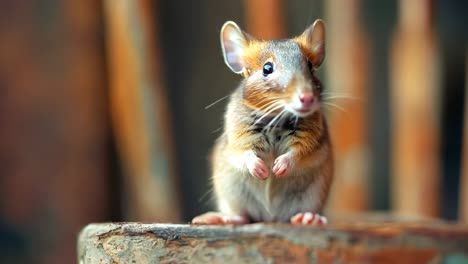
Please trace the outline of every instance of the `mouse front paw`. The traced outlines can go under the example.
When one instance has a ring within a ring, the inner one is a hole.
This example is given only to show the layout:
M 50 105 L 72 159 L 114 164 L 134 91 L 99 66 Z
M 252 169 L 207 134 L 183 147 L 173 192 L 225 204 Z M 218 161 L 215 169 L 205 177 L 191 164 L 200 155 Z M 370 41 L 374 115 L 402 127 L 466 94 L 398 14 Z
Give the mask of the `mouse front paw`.
M 246 153 L 245 158 L 245 163 L 248 170 L 251 175 L 263 180 L 267 178 L 269 175 L 269 171 L 263 160 L 258 157 L 252 152 L 254 151 L 250 151 Z
M 274 167 L 273 165 L 272 171 L 276 176 L 281 177 L 287 175 L 290 171 L 293 166 L 293 158 L 291 154 L 287 153 L 282 155 L 278 156 L 274 162 Z

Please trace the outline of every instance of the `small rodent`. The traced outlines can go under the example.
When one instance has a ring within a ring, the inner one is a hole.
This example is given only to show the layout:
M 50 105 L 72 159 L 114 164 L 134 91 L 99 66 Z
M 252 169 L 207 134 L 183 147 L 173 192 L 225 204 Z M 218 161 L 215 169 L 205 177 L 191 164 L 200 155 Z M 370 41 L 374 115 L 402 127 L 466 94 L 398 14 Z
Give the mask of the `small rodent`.
M 192 224 L 241 224 L 253 222 L 290 222 L 296 224 L 325 224 L 328 220 L 319 214 L 325 204 L 333 178 L 333 154 L 326 122 L 321 107 L 322 86 L 316 75 L 316 70 L 321 64 L 325 55 L 325 27 L 323 21 L 318 19 L 299 36 L 291 39 L 267 41 L 258 40 L 243 31 L 232 21 L 225 22 L 221 30 L 221 44 L 225 62 L 232 71 L 243 76 L 243 81 L 230 97 L 225 116 L 224 131 L 215 144 L 211 159 L 213 172 L 212 176 L 215 198 L 219 212 L 210 212 L 196 217 L 192 220 Z

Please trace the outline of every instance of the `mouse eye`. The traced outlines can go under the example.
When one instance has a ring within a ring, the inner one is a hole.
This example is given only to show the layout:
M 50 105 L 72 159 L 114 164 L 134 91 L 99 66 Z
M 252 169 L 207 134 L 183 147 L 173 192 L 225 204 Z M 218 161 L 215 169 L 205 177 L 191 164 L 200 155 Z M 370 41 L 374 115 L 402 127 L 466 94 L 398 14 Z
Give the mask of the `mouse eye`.
M 263 69 L 263 74 L 265 77 L 270 74 L 273 73 L 273 63 L 270 61 L 268 61 L 264 64 Z

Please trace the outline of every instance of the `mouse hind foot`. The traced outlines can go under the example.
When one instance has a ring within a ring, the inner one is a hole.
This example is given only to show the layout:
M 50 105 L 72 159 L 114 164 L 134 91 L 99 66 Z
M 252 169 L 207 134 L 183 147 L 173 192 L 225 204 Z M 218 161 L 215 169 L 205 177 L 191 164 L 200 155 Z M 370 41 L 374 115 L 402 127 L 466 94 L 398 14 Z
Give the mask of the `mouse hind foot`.
M 292 224 L 305 225 L 314 225 L 318 226 L 327 224 L 328 221 L 326 217 L 316 214 L 309 212 L 301 212 L 291 217 L 290 221 Z
M 191 223 L 195 225 L 214 225 L 235 224 L 247 224 L 250 222 L 248 218 L 244 216 L 233 215 L 229 215 L 218 212 L 208 212 L 193 218 L 193 219 Z

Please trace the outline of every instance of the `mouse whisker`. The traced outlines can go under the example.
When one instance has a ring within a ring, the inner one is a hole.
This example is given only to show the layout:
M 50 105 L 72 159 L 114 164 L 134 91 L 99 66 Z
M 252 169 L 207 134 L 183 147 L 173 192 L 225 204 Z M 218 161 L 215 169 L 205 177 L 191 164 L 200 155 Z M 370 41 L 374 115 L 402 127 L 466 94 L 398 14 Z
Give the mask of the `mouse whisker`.
M 278 103 L 278 102 L 274 100 L 270 102 L 268 102 L 263 106 L 260 108 L 253 111 L 251 112 L 254 114 L 263 113 L 269 111 L 270 108 L 271 110 L 271 107 L 277 105 Z M 261 103 L 265 102 L 263 101 L 259 102 Z
M 225 96 L 224 96 L 219 99 L 218 99 L 210 104 L 206 106 L 205 105 L 205 110 L 206 110 L 210 108 L 220 102 L 228 98 L 231 95 L 227 95 Z
M 274 99 L 273 101 L 268 102 L 260 108 L 253 111 L 252 113 L 255 114 L 262 112 L 268 111 L 267 110 L 268 108 L 277 103 Z M 266 100 L 258 102 L 260 103 L 260 104 L 264 102 Z
M 254 114 L 258 115 L 259 114 L 271 113 L 272 108 L 273 109 L 276 109 L 276 107 L 282 105 L 277 102 L 272 102 L 274 103 L 269 104 L 265 107 L 257 110 L 253 112 L 255 113 Z
M 272 126 L 275 122 L 286 110 L 287 109 L 283 109 L 282 111 L 271 120 L 263 130 L 266 130 L 268 132 L 272 127 Z
M 209 188 L 198 200 L 198 202 L 202 202 L 205 198 L 207 198 L 209 194 L 213 193 L 214 190 L 213 187 Z
M 223 126 L 221 126 L 216 129 L 210 132 L 213 134 L 214 134 L 222 130 L 223 128 Z
M 275 122 L 269 126 L 268 131 L 269 131 L 278 125 L 282 120 L 282 119 L 285 115 L 286 111 L 284 110 L 278 114 L 277 117 L 276 121 L 272 120 L 273 121 Z
M 289 115 L 289 111 L 284 111 L 284 112 L 280 119 L 278 123 L 282 122 L 286 117 L 287 119 Z
M 322 102 L 324 105 L 328 106 L 333 107 L 338 110 L 342 111 L 343 113 L 347 113 L 345 109 L 341 107 L 336 104 L 335 104 L 328 102 Z
M 351 95 L 351 94 L 345 91 L 323 91 L 319 94 L 324 95 L 329 94 L 344 95 Z
M 280 124 L 287 115 L 288 112 L 286 111 L 282 111 L 279 116 L 278 120 L 276 122 L 273 126 L 277 126 L 275 125 Z
M 279 118 L 277 120 L 271 127 L 272 128 L 281 123 L 286 116 L 287 116 L 288 112 L 285 108 L 279 115 Z
M 268 104 L 263 108 L 262 108 L 255 112 L 255 114 L 264 113 L 268 112 L 273 108 L 279 105 L 281 105 L 277 102 L 273 102 Z
M 360 99 L 355 97 L 342 95 L 333 95 L 329 96 L 323 97 L 322 101 L 323 100 L 340 99 L 356 100 L 360 100 Z
M 346 99 L 361 100 L 361 98 L 356 97 L 351 94 L 346 92 L 334 91 L 325 91 L 320 93 L 320 96 L 324 97 L 326 99 L 336 99 L 334 98 L 341 99 Z
M 278 109 L 281 109 L 279 108 L 284 107 L 280 104 L 274 104 L 271 109 L 264 114 L 260 117 L 256 119 L 254 123 L 251 127 L 253 127 L 258 124 L 261 120 L 270 114 Z

